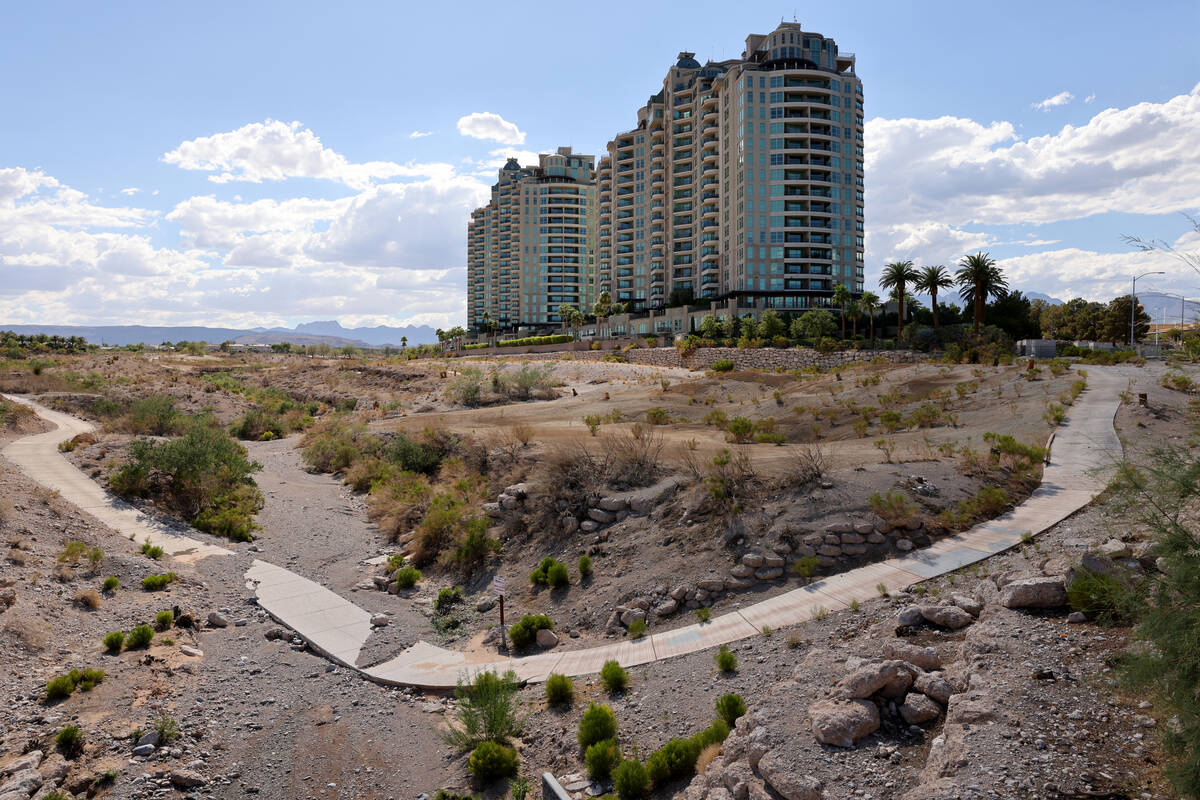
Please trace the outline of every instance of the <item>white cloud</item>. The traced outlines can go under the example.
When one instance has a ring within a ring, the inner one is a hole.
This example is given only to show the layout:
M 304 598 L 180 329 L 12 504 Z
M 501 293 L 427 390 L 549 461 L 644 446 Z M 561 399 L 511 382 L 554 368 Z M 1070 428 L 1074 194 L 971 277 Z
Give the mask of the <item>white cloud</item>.
M 127 196 L 131 196 L 138 193 L 140 189 L 136 187 L 131 187 L 120 190 L 120 194 Z
M 1063 91 L 1033 104 L 1031 108 L 1044 111 L 1048 111 L 1053 108 L 1063 106 L 1068 104 L 1074 99 L 1074 95 L 1068 91 Z
M 429 177 L 452 174 L 452 166 L 444 164 L 400 164 L 384 161 L 353 163 L 344 156 L 324 146 L 318 136 L 299 122 L 288 123 L 269 119 L 261 123 L 251 123 L 235 130 L 186 141 L 162 156 L 163 161 L 186 169 L 218 173 L 209 176 L 209 180 L 218 183 L 241 181 L 259 183 L 265 180 L 276 181 L 297 177 L 332 180 L 357 189 L 367 188 L 375 180 L 402 177 Z
M 493 140 L 504 144 L 515 145 L 523 144 L 527 135 L 520 130 L 516 124 L 507 121 L 497 114 L 490 112 L 474 112 L 459 119 L 457 123 L 457 129 L 462 135 L 485 140 Z
M 1096 93 L 1091 93 L 1082 101 L 1086 104 L 1090 104 L 1094 102 L 1096 98 Z
M 413 130 L 409 135 L 409 139 L 415 139 L 427 137 L 432 135 L 434 131 L 427 131 Z

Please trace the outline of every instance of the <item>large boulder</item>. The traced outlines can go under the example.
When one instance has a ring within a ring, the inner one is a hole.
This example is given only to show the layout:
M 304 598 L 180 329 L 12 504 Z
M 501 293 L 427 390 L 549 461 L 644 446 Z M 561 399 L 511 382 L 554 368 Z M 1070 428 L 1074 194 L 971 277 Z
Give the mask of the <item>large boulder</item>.
M 1066 605 L 1067 599 L 1065 586 L 1061 578 L 1043 577 L 1033 577 L 1013 581 L 1006 585 L 1000 593 L 1000 604 L 1007 608 L 1056 608 Z
M 869 735 L 880 727 L 880 719 L 878 707 L 872 701 L 861 699 L 828 699 L 814 703 L 809 710 L 810 721 L 817 741 L 826 744 L 848 748 L 853 746 L 854 742 Z
M 536 634 L 536 642 L 539 647 L 546 648 L 551 648 L 558 644 L 558 636 L 552 630 L 546 629 L 539 629 Z
M 32 794 L 42 786 L 44 779 L 36 769 L 30 767 L 13 773 L 0 787 L 0 796 L 12 793 L 23 793 L 27 796 Z
M 902 705 L 898 709 L 901 716 L 908 724 L 920 724 L 934 720 L 940 716 L 941 710 L 940 706 L 926 695 L 914 692 L 909 694 Z
M 940 606 L 928 605 L 919 607 L 923 618 L 932 624 L 956 630 L 965 627 L 973 621 L 974 617 L 958 606 Z
M 932 647 L 922 647 L 900 641 L 888 640 L 883 643 L 880 653 L 884 658 L 901 660 L 925 670 L 931 670 L 940 669 L 942 665 L 940 657 L 936 649 Z
M 948 703 L 953 691 L 949 683 L 940 677 L 930 673 L 924 673 L 917 676 L 913 684 L 913 689 L 942 704 Z
M 7 761 L 0 765 L 0 777 L 4 777 L 19 772 L 30 769 L 37 769 L 41 763 L 43 758 L 43 751 L 39 750 L 33 750 L 25 754 L 18 756 Z
M 839 697 L 853 699 L 867 698 L 882 691 L 891 696 L 901 696 L 911 684 L 913 679 L 913 669 L 898 659 L 861 665 L 854 669 L 838 683 L 835 694 Z
M 807 773 L 806 768 L 794 759 L 788 759 L 780 750 L 774 749 L 762 756 L 758 763 L 758 771 L 767 785 L 786 800 L 822 800 L 825 796 L 821 782 Z

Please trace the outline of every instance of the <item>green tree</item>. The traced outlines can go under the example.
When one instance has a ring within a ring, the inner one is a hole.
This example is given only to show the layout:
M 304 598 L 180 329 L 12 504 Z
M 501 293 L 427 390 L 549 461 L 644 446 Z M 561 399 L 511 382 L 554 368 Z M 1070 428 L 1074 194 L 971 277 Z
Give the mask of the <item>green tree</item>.
M 1007 280 L 993 259 L 987 253 L 977 252 L 976 254 L 965 256 L 959 263 L 959 268 L 955 274 L 955 280 L 960 289 L 960 296 L 966 304 L 973 307 L 974 331 L 977 334 L 984 320 L 984 309 L 989 297 L 1001 298 L 1007 291 Z
M 837 330 L 837 324 L 833 317 L 832 313 L 824 309 L 811 309 L 793 321 L 792 326 L 793 337 L 799 339 L 807 339 L 815 341 L 832 335 Z
M 898 301 L 898 339 L 902 336 L 904 317 L 906 293 L 906 286 L 915 282 L 920 277 L 910 261 L 906 260 L 890 263 L 885 266 L 879 282 L 883 289 L 893 291 Z
M 776 311 L 772 309 L 768 309 L 763 311 L 760 317 L 757 331 L 759 337 L 770 342 L 779 337 L 785 336 L 787 332 L 787 327 Z
M 701 322 L 699 331 L 701 336 L 706 339 L 714 341 L 722 337 L 722 333 L 720 321 L 715 317 L 711 315 L 706 315 Z
M 845 307 L 845 313 L 849 315 L 852 326 L 852 338 L 857 338 L 857 321 L 862 312 L 860 302 L 856 300 L 850 300 Z
M 880 307 L 880 299 L 876 294 L 869 292 L 864 292 L 859 299 L 860 306 L 867 316 L 869 321 L 871 347 L 874 348 L 874 319 Z
M 845 340 L 846 314 L 846 307 L 848 302 L 852 299 L 852 295 L 849 289 L 843 283 L 838 283 L 834 288 L 832 298 L 833 302 L 840 307 L 841 311 L 840 317 L 841 331 L 841 339 Z
M 1130 334 L 1131 306 L 1131 295 L 1123 295 L 1112 300 L 1104 310 L 1102 314 L 1097 337 L 1098 340 L 1107 341 L 1115 345 L 1120 342 L 1128 342 Z M 1136 310 L 1135 331 L 1136 338 L 1144 338 L 1149 330 L 1150 317 L 1139 303 Z
M 933 265 L 922 268 L 914 285 L 914 289 L 919 293 L 930 295 L 934 329 L 939 328 L 937 296 L 941 290 L 950 288 L 955 284 L 948 270 L 942 265 Z
M 557 308 L 557 313 L 560 317 L 563 328 L 562 328 L 564 335 L 567 331 L 568 327 L 571 323 L 573 315 L 576 310 L 574 306 L 567 304 L 562 304 Z

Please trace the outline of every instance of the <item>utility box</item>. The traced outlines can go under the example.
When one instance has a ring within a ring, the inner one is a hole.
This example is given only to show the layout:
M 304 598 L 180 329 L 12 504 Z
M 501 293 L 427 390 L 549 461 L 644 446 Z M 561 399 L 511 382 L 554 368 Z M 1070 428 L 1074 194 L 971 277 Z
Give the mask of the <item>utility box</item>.
M 1056 355 L 1056 342 L 1052 339 L 1026 339 L 1017 341 L 1018 355 L 1022 357 L 1037 358 L 1054 358 Z

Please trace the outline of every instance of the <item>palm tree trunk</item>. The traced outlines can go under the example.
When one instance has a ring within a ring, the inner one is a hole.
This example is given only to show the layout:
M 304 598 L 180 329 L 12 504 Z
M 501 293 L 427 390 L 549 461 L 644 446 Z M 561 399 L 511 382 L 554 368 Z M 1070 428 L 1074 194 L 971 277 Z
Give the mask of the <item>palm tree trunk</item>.
M 903 283 L 900 283 L 897 288 L 898 306 L 898 325 L 897 344 L 899 344 L 902 335 L 904 320 L 904 305 L 905 287 Z
M 983 316 L 983 297 L 981 292 L 981 288 L 977 284 L 974 302 L 974 332 L 977 333 L 979 332 Z
M 931 303 L 933 319 L 935 330 L 939 329 L 939 325 L 937 309 L 937 291 L 935 287 L 931 292 Z
M 845 340 L 845 331 L 846 311 L 846 307 L 845 303 L 841 303 L 841 336 L 842 340 Z

